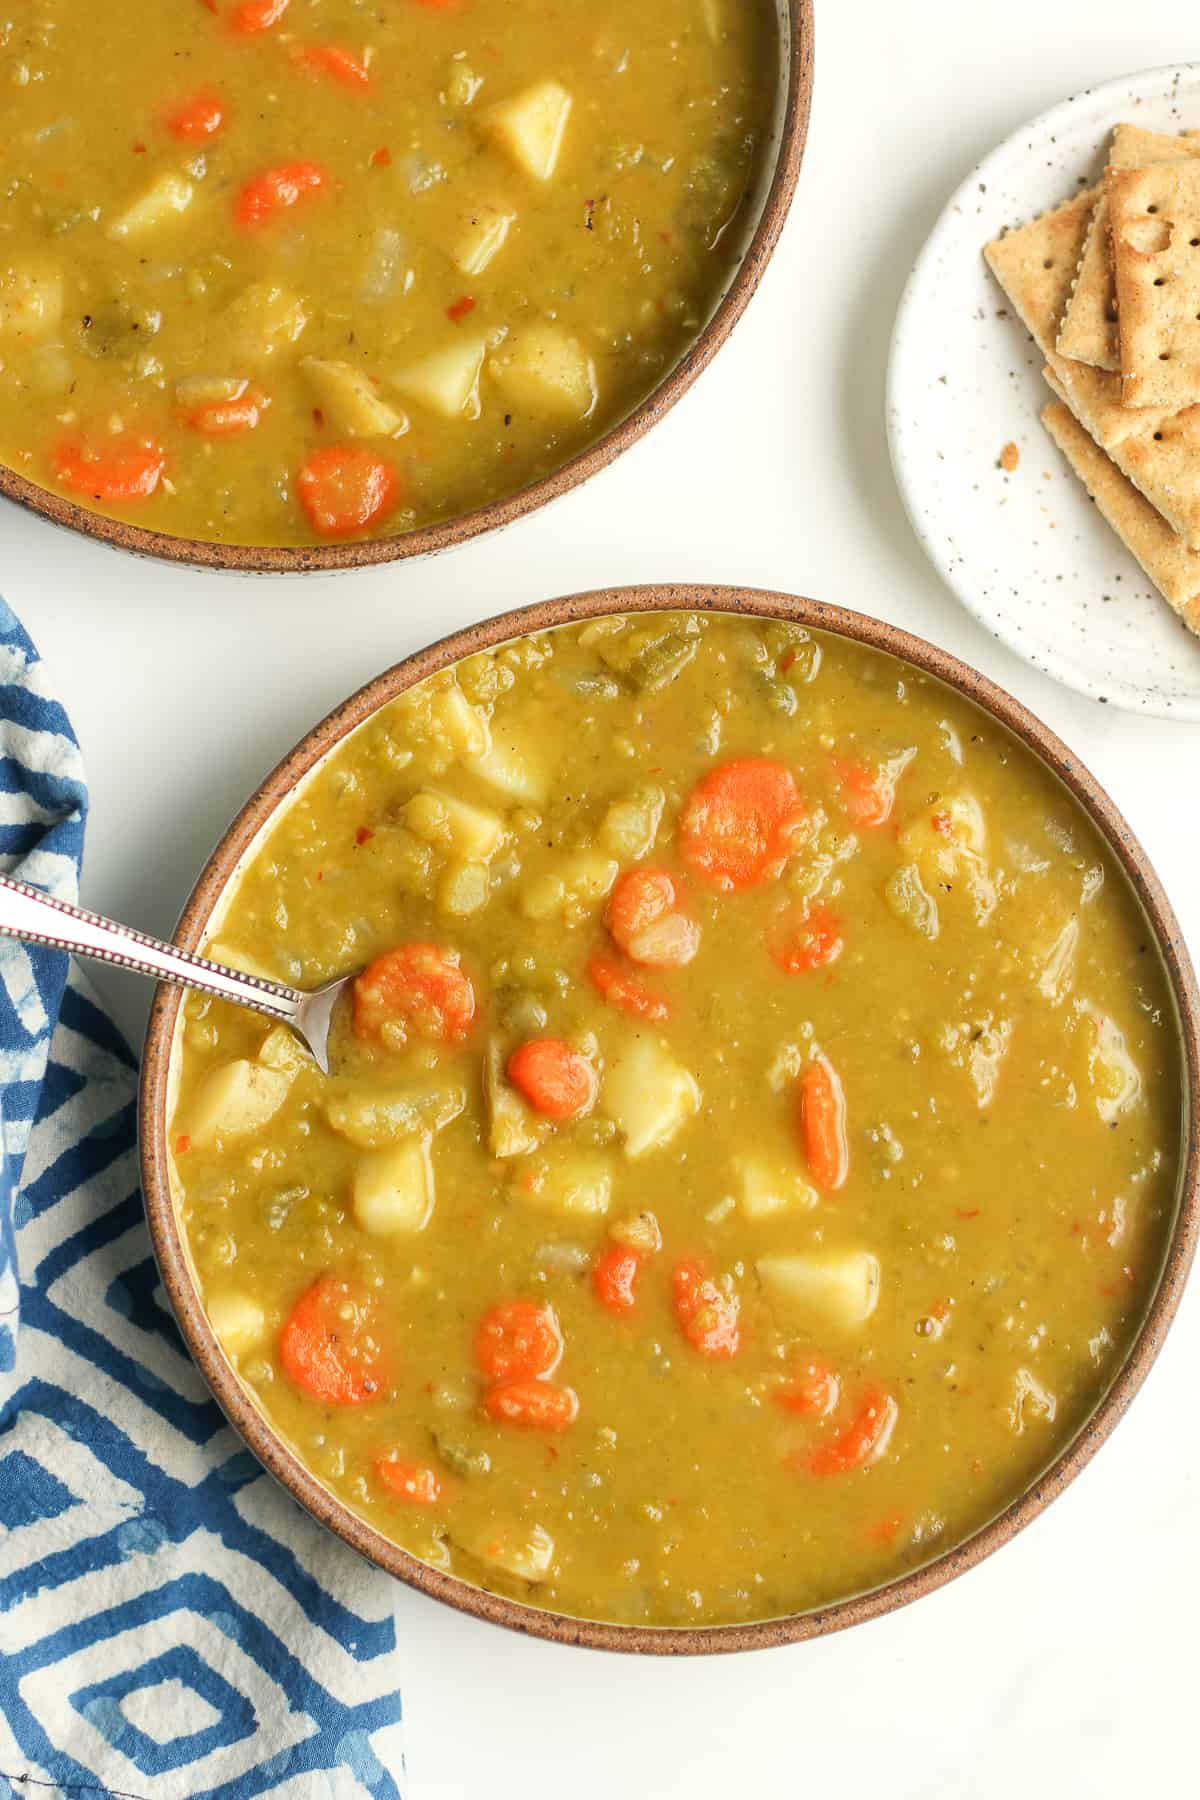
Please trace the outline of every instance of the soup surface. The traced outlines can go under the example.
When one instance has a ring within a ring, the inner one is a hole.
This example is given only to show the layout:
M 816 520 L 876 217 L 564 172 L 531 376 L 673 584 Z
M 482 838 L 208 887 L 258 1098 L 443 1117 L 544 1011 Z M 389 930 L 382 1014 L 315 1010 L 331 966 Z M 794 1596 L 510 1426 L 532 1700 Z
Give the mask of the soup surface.
M 473 509 L 542 477 L 610 428 L 657 385 L 709 318 L 744 245 L 775 108 L 779 36 L 774 0 L 492 0 L 187 0 L 159 7 L 40 0 L 0 22 L 0 89 L 5 95 L 4 207 L 0 210 L 0 461 L 93 509 L 172 534 L 262 546 L 395 533 Z
M 322 1482 L 395 1542 L 469 1580 L 575 1614 L 646 1624 L 743 1621 L 816 1606 L 888 1580 L 944 1551 L 1010 1503 L 1069 1441 L 1114 1377 L 1155 1286 L 1174 1209 L 1182 1105 L 1172 1005 L 1144 916 L 1088 820 L 1042 765 L 1001 728 L 933 679 L 874 651 L 782 623 L 720 615 L 654 614 L 566 627 L 474 657 L 387 705 L 306 784 L 246 869 L 209 953 L 308 987 L 365 966 L 334 1039 L 334 1074 L 321 1075 L 287 1030 L 196 995 L 186 1001 L 173 1144 L 185 1232 L 215 1329 L 257 1402 Z

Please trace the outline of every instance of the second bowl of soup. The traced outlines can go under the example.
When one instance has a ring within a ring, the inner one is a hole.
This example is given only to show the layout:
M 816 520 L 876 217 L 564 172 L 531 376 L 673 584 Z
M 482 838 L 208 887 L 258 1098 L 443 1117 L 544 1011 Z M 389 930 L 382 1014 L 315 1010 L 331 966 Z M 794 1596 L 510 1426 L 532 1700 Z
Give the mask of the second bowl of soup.
M 667 0 L 650 11 L 631 0 L 563 0 L 550 15 L 536 0 L 403 1 L 393 8 L 239 0 L 154 11 L 46 0 L 31 19 L 0 28 L 0 79 L 9 95 L 5 232 L 0 249 L 0 491 L 112 541 L 173 558 L 251 568 L 331 567 L 433 550 L 529 510 L 618 453 L 688 385 L 741 312 L 780 228 L 799 168 L 812 70 L 809 0 Z
M 233 827 L 184 916 L 182 942 L 304 988 L 361 969 L 325 1076 L 285 1029 L 208 999 L 163 992 L 150 1027 L 142 1108 L 146 1193 L 165 1280 L 204 1372 L 253 1447 L 309 1508 L 381 1565 L 466 1609 L 550 1636 L 628 1649 L 723 1649 L 807 1635 L 908 1599 L 999 1544 L 1081 1466 L 1136 1389 L 1173 1311 L 1195 1238 L 1195 1048 L 1192 972 L 1157 882 L 1110 804 L 1059 744 L 1008 699 L 917 640 L 815 603 L 719 590 L 636 590 L 542 607 L 463 635 L 385 675 L 306 740 Z

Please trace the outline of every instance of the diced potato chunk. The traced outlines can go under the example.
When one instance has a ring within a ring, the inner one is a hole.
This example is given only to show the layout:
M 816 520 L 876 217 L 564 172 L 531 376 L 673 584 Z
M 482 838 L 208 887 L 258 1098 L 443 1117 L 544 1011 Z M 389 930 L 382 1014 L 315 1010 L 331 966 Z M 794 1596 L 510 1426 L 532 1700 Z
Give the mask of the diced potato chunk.
M 541 182 L 549 181 L 555 173 L 572 104 L 570 93 L 558 81 L 548 80 L 536 84 L 491 108 L 485 116 L 486 129 L 519 169 Z
M 664 1044 L 649 1036 L 639 1036 L 615 1058 L 602 1084 L 599 1106 L 618 1126 L 624 1136 L 626 1156 L 635 1159 L 667 1144 L 700 1109 L 702 1093 L 693 1075 L 676 1061 Z
M 811 1210 L 818 1202 L 817 1192 L 798 1169 L 755 1155 L 748 1155 L 738 1159 L 735 1168 L 741 1209 L 746 1218 L 755 1221 L 785 1213 Z
M 477 807 L 435 789 L 423 789 L 409 801 L 405 811 L 405 824 L 416 837 L 466 861 L 487 863 L 500 847 L 506 836 L 505 825 L 500 815 L 488 809 Z
M 648 1210 L 614 1219 L 608 1226 L 608 1234 L 613 1241 L 622 1246 L 644 1255 L 656 1254 L 662 1247 L 662 1233 L 655 1214 Z
M 528 880 L 521 890 L 521 908 L 526 917 L 537 920 L 559 916 L 575 924 L 596 900 L 603 898 L 612 888 L 620 871 L 616 860 L 594 850 L 581 850 L 563 856 L 555 869 L 542 871 Z
M 593 409 L 598 398 L 594 362 L 577 340 L 550 322 L 530 325 L 510 338 L 490 360 L 489 371 L 510 401 L 537 414 L 550 414 L 569 419 L 585 419 Z
M 226 315 L 231 351 L 254 362 L 267 361 L 296 341 L 307 325 L 308 315 L 305 303 L 293 291 L 269 282 L 250 284 L 231 304 Z
M 530 1583 L 542 1582 L 550 1571 L 554 1553 L 554 1539 L 541 1525 L 503 1525 L 489 1524 L 481 1531 L 461 1544 L 462 1548 L 485 1564 Z
M 408 398 L 448 418 L 479 417 L 478 385 L 486 347 L 483 337 L 467 337 L 439 351 L 434 352 L 407 368 L 395 372 L 390 378 L 397 390 Z
M 526 805 L 536 807 L 544 802 L 548 788 L 544 765 L 529 754 L 527 748 L 514 739 L 493 729 L 491 748 L 472 763 L 472 771 L 493 788 Z
M 243 1135 L 259 1129 L 269 1121 L 283 1103 L 290 1085 L 290 1075 L 284 1071 L 263 1067 L 244 1059 L 238 1059 L 212 1072 L 203 1082 L 190 1110 L 187 1133 L 195 1147 L 206 1147 L 220 1139 Z
M 473 210 L 456 240 L 451 253 L 451 260 L 467 276 L 476 276 L 484 272 L 504 245 L 516 215 L 489 205 L 480 205 Z
M 1072 915 L 1065 922 L 1049 944 L 1034 952 L 1038 992 L 1053 1005 L 1058 1006 L 1069 993 L 1073 984 L 1074 970 L 1081 929 L 1078 917 Z
M 759 1258 L 755 1266 L 769 1298 L 784 1312 L 798 1318 L 814 1317 L 825 1325 L 850 1329 L 863 1325 L 877 1306 L 881 1277 L 878 1259 L 867 1251 L 842 1251 L 838 1252 L 774 1253 Z
M 60 328 L 64 306 L 64 285 L 61 269 L 52 263 L 39 260 L 0 265 L 0 336 L 28 343 L 42 342 L 54 336 Z
M 450 105 L 466 107 L 471 104 L 483 85 L 483 80 L 464 60 L 456 60 L 452 66 L 447 82 L 446 97 Z
M 342 1091 L 335 1087 L 325 1100 L 325 1116 L 332 1129 L 360 1148 L 377 1149 L 392 1145 L 404 1139 L 442 1129 L 461 1114 L 467 1102 L 463 1087 L 450 1083 L 427 1082 L 387 1088 L 357 1086 L 350 1082 Z
M 1022 1435 L 1028 1423 L 1035 1420 L 1053 1424 L 1057 1409 L 1057 1398 L 1027 1367 L 1020 1367 L 1014 1377 L 1012 1398 L 1008 1410 L 1009 1425 L 1015 1435 Z
M 962 793 L 944 798 L 905 827 L 899 838 L 900 848 L 915 863 L 931 888 L 939 882 L 948 893 L 963 886 L 972 899 L 977 923 L 984 924 L 994 910 L 998 897 L 995 881 L 986 860 L 987 832 L 982 808 L 972 794 Z
M 175 383 L 175 397 L 181 407 L 188 409 L 224 404 L 237 400 L 244 394 L 248 384 L 246 378 L 233 376 L 198 375 L 184 378 Z
M 490 733 L 486 716 L 468 700 L 460 687 L 456 683 L 434 692 L 431 702 L 431 710 L 440 730 L 456 753 L 464 757 L 477 758 L 483 757 L 490 747 Z
M 368 374 L 347 362 L 305 356 L 300 364 L 321 409 L 334 430 L 354 436 L 397 436 L 407 429 L 408 422 L 404 414 L 381 398 Z
M 493 1157 L 505 1159 L 530 1153 L 538 1148 L 546 1128 L 518 1091 L 505 1080 L 503 1051 L 497 1039 L 489 1044 L 484 1061 L 484 1092 L 489 1121 L 489 1150 Z
M 612 1191 L 612 1172 L 608 1160 L 600 1154 L 574 1154 L 532 1171 L 532 1179 L 519 1181 L 516 1190 L 521 1200 L 538 1209 L 572 1218 L 602 1218 L 610 1207 Z
M 413 1136 L 392 1149 L 378 1151 L 359 1162 L 353 1181 L 352 1202 L 355 1219 L 370 1235 L 416 1234 L 425 1228 L 433 1212 L 435 1187 L 429 1135 Z
M 915 863 L 907 863 L 895 870 L 886 883 L 884 889 L 885 901 L 893 914 L 923 936 L 931 940 L 939 937 L 940 921 L 936 901 L 925 887 Z
M 1115 1124 L 1121 1115 L 1139 1102 L 1142 1094 L 1142 1077 L 1127 1048 L 1124 1035 L 1113 1019 L 1089 1002 L 1082 1007 L 1091 1032 L 1088 1059 L 1088 1073 L 1100 1119 L 1107 1125 Z
M 481 910 L 487 903 L 490 893 L 490 879 L 486 863 L 461 861 L 448 864 L 439 879 L 436 898 L 437 910 L 450 918 L 467 917 Z
M 610 804 L 600 825 L 599 838 L 604 848 L 621 862 L 636 861 L 648 854 L 656 842 L 665 804 L 665 793 L 659 786 L 647 785 Z
M 228 1354 L 237 1357 L 256 1347 L 266 1335 L 267 1321 L 264 1309 L 258 1301 L 240 1291 L 224 1290 L 210 1295 L 205 1302 L 208 1318 L 219 1341 Z
M 257 1060 L 262 1065 L 293 1075 L 301 1069 L 316 1067 L 311 1054 L 296 1035 L 287 1025 L 280 1023 L 269 1031 L 258 1051 Z
M 155 230 L 185 212 L 191 205 L 194 195 L 194 184 L 181 175 L 171 172 L 162 173 L 108 226 L 108 235 L 119 240 L 135 239 Z

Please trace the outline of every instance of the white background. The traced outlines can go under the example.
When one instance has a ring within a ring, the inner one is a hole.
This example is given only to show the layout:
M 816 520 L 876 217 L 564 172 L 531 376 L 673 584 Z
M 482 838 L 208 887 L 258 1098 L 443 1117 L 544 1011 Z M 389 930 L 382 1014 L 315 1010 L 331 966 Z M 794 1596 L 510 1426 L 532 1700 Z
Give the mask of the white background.
M 84 747 L 93 798 L 84 900 L 148 930 L 167 934 L 208 848 L 261 776 L 321 714 L 388 663 L 464 622 L 539 597 L 623 581 L 688 578 L 780 587 L 844 603 L 910 627 L 978 665 L 1037 711 L 1077 749 L 1131 818 L 1194 941 L 1200 945 L 1200 870 L 1195 827 L 1200 728 L 1122 716 L 1058 688 L 1010 656 L 968 618 L 921 558 L 894 493 L 883 433 L 883 373 L 892 318 L 905 276 L 944 199 L 977 158 L 1026 119 L 1073 91 L 1121 73 L 1198 54 L 1190 0 L 818 0 L 817 76 L 809 144 L 793 215 L 758 298 L 714 366 L 654 434 L 588 487 L 507 533 L 433 562 L 339 578 L 251 581 L 167 569 L 83 544 L 12 508 L 0 513 L 0 586 L 51 661 Z M 728 1800 L 727 1796 L 987 1800 L 1195 1793 L 1193 1619 L 1200 1611 L 1200 1424 L 1190 1372 L 1200 1358 L 1200 1294 L 1194 1291 L 1141 1398 L 1096 1462 L 1035 1526 L 988 1564 L 912 1608 L 840 1637 L 757 1655 L 678 1664 L 612 1658 L 523 1641 L 397 1589 L 413 1799 Z M 147 992 L 104 970 L 100 985 L 129 1032 L 141 1032 Z

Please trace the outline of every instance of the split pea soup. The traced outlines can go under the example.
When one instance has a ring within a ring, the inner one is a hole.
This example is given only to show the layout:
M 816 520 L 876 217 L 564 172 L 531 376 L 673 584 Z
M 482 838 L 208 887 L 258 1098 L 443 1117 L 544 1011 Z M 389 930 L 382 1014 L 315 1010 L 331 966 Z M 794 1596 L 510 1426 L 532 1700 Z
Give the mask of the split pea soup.
M 476 509 L 545 476 L 613 427 L 654 389 L 698 335 L 728 284 L 753 225 L 776 111 L 780 33 L 774 0 L 420 0 L 183 0 L 157 7 L 40 0 L 0 21 L 5 150 L 0 218 L 0 462 L 90 509 L 174 535 L 230 544 L 289 545 L 400 533 Z
M 245 869 L 207 947 L 214 957 L 309 987 L 361 968 L 324 1076 L 286 1028 L 195 995 L 185 1003 L 172 1142 L 182 1222 L 212 1326 L 257 1406 L 323 1485 L 390 1540 L 470 1582 L 577 1616 L 648 1625 L 745 1622 L 823 1605 L 901 1576 L 961 1541 L 1020 1495 L 1074 1437 L 1121 1367 L 1156 1285 L 1175 1209 L 1182 1108 L 1176 1018 L 1151 933 L 1120 870 L 1075 801 L 1010 733 L 935 680 L 875 651 L 782 622 L 669 612 L 566 626 L 467 659 L 386 705 L 306 781 Z

